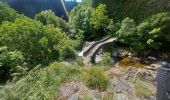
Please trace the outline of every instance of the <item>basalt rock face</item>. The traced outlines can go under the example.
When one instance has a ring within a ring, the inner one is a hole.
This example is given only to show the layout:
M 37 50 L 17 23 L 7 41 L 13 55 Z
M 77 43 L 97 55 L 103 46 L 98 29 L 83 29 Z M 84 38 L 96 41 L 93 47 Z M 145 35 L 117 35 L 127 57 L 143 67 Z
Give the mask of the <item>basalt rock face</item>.
M 149 16 L 159 12 L 165 11 L 168 12 L 170 11 L 170 0 L 93 0 L 93 6 L 97 6 L 99 3 L 103 3 L 107 5 L 108 13 L 110 16 L 111 17 L 115 19 L 113 20 L 118 20 L 120 21 L 125 18 L 128 17 L 133 18 L 136 22 L 140 22 Z

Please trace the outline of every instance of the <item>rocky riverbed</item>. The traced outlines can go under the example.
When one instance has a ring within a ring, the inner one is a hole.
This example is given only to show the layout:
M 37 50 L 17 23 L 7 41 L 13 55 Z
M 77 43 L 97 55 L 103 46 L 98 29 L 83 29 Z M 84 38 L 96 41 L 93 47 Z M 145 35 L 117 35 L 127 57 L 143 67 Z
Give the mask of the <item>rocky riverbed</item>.
M 73 81 L 61 85 L 60 90 L 60 100 L 156 100 L 156 69 L 160 66 L 159 63 L 143 64 L 137 62 L 137 64 L 135 64 L 134 65 L 135 61 L 133 62 L 131 61 L 133 64 L 132 64 L 128 62 L 125 63 L 121 59 L 120 61 L 110 68 L 107 68 L 106 72 L 109 76 L 110 82 L 110 87 L 106 90 L 108 91 L 100 91 L 91 89 L 85 86 L 85 84 L 81 82 L 77 82 Z M 127 61 L 132 58 L 123 58 Z M 136 67 L 139 65 L 141 67 Z M 123 65 L 124 63 L 126 64 L 124 65 Z M 130 64 L 128 65 L 127 63 L 128 63 Z

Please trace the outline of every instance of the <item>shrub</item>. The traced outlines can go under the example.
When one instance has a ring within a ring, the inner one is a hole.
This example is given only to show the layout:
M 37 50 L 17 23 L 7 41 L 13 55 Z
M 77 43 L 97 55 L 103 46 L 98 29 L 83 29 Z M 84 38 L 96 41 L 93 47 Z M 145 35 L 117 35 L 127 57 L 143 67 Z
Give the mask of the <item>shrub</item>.
M 7 50 L 7 47 L 1 47 L 0 50 L 0 82 L 1 82 L 5 81 L 9 79 L 13 73 L 19 73 L 21 69 L 20 68 L 19 66 L 22 66 L 24 61 L 24 58 L 21 52 L 17 51 L 11 52 Z
M 3 21 L 13 21 L 17 18 L 22 16 L 18 14 L 14 9 L 10 8 L 8 4 L 6 3 L 2 3 L 0 0 L 0 23 L 1 25 Z
M 69 65 L 63 64 L 66 62 L 60 63 L 55 62 L 49 66 L 48 70 L 52 72 L 54 71 L 56 74 L 57 75 L 59 76 L 61 80 L 59 81 L 64 82 L 72 80 L 73 81 L 75 79 L 77 79 L 78 75 L 81 73 L 79 67 L 80 66 L 74 65 Z
M 92 13 L 90 19 L 90 23 L 92 26 L 94 31 L 93 34 L 93 38 L 100 38 L 107 35 L 106 31 L 107 27 L 109 24 L 110 20 L 107 14 L 107 9 L 106 11 L 107 8 L 105 4 L 100 4 Z
M 91 35 L 92 31 L 92 28 L 90 24 L 90 19 L 92 11 L 92 6 L 88 3 L 90 2 L 84 1 L 80 4 L 80 5 L 73 8 L 70 13 L 69 20 L 69 24 L 71 27 L 71 29 L 72 27 L 76 36 L 78 32 L 78 35 L 84 35 L 83 39 L 84 37 L 84 39 L 88 39 L 88 40 L 92 38 L 92 33 Z M 84 33 L 85 34 L 79 34 L 80 32 L 81 29 Z
M 137 96 L 141 96 L 146 98 L 150 96 L 151 96 L 152 92 L 149 87 L 148 83 L 142 82 L 143 81 L 138 81 L 134 84 L 135 86 L 135 91 Z
M 87 86 L 91 88 L 95 88 L 101 90 L 102 91 L 106 90 L 109 84 L 108 76 L 106 74 L 101 68 L 97 67 L 90 67 L 86 69 L 85 70 L 82 77 L 83 77 L 83 80 Z
M 0 28 L 0 44 L 3 46 L 8 46 L 8 47 L 10 51 L 14 51 L 17 50 L 22 52 L 26 60 L 30 65 L 35 66 L 38 64 L 41 64 L 46 65 L 51 62 L 59 59 L 61 54 L 59 54 L 60 52 L 60 48 L 61 48 L 69 43 L 69 39 L 66 35 L 66 34 L 62 32 L 59 28 L 55 28 L 52 26 L 51 25 L 45 26 L 39 22 L 36 21 L 25 17 L 24 18 L 16 19 L 14 23 L 10 22 L 4 22 Z
M 69 26 L 67 22 L 61 18 L 57 17 L 53 11 L 51 10 L 44 10 L 46 11 L 41 11 L 41 12 L 35 15 L 35 18 L 36 20 L 41 22 L 45 25 L 54 25 L 52 26 L 57 27 L 63 30 L 64 31 L 68 32 L 69 28 Z
M 114 36 L 119 29 L 120 27 L 120 22 L 116 22 L 114 23 L 113 19 L 112 19 L 107 27 L 108 35 L 110 36 Z
M 109 66 L 113 64 L 112 59 L 110 53 L 107 52 L 102 55 L 102 60 L 103 64 Z
M 76 59 L 76 53 L 73 47 L 69 46 L 66 46 L 65 48 L 64 46 L 61 52 L 61 55 L 64 61 L 65 60 L 72 60 Z
M 122 23 L 121 27 L 117 33 L 117 38 L 122 42 L 129 45 L 135 50 L 139 52 L 140 51 L 145 49 L 158 50 L 163 49 L 161 50 L 167 49 L 169 48 L 170 38 L 169 29 L 170 29 L 169 25 L 170 21 L 170 14 L 168 13 L 159 13 L 157 14 L 152 16 L 146 20 L 145 20 L 140 24 L 137 26 L 136 27 L 135 22 L 134 23 L 133 19 L 126 18 L 126 19 L 122 21 Z
M 78 77 L 80 73 L 79 67 L 77 66 L 71 65 L 67 65 L 63 63 L 59 63 L 55 62 L 47 67 L 43 68 L 40 69 L 38 66 L 36 67 L 28 73 L 28 75 L 22 78 L 18 81 L 15 83 L 7 84 L 1 89 L 0 90 L 0 99 L 3 100 L 28 100 L 26 99 L 33 100 L 38 100 L 36 99 L 45 100 L 54 100 L 58 99 L 59 94 L 58 93 L 59 86 L 63 83 L 68 81 L 71 80 L 76 79 L 76 77 Z
M 136 35 L 135 30 L 136 32 L 136 28 L 134 20 L 129 18 L 127 18 L 123 20 L 121 26 L 121 27 L 116 34 L 117 34 L 117 36 L 120 40 L 121 42 L 125 43 L 129 43 L 129 44 L 133 42 L 134 42 L 133 36 L 135 36 Z

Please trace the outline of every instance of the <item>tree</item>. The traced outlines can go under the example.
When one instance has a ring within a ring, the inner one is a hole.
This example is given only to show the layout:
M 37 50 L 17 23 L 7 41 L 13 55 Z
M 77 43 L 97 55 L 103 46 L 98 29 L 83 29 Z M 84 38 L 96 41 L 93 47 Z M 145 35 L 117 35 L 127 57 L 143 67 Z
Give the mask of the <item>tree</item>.
M 61 28 L 63 31 L 68 32 L 69 28 L 69 26 L 67 22 L 61 18 L 57 17 L 53 11 L 51 10 L 44 10 L 46 11 L 41 11 L 41 12 L 35 15 L 35 18 L 36 20 L 41 22 L 45 25 L 53 25 L 55 27 Z
M 117 34 L 117 37 L 124 43 L 128 43 L 132 40 L 130 38 L 134 36 L 136 31 L 136 26 L 134 20 L 129 18 L 127 18 L 123 20 L 121 26 L 121 27 L 116 34 Z
M 143 0 L 91 0 L 93 4 L 93 7 L 97 7 L 100 3 L 105 4 L 106 4 L 109 17 L 114 18 L 115 21 L 118 22 L 116 21 L 121 21 L 125 19 L 126 17 L 130 17 L 130 18 L 134 19 L 134 21 L 138 24 L 140 23 L 145 19 L 157 13 L 165 11 L 169 12 L 169 8 L 170 6 L 168 4 L 169 0 L 165 0 L 161 1 L 162 0 L 156 0 L 150 1 L 150 0 L 147 2 Z M 156 5 L 159 4 L 159 6 L 153 6 Z
M 108 26 L 107 27 L 107 31 L 109 36 L 114 36 L 119 29 L 120 27 L 120 22 L 114 22 L 112 18 Z
M 43 24 L 39 22 L 26 17 L 22 18 L 20 18 L 15 20 L 15 22 L 4 22 L 0 28 L 0 46 L 7 46 L 11 52 L 17 50 L 22 52 L 27 63 L 33 66 L 38 65 L 36 64 L 41 64 L 45 65 L 51 62 L 59 59 L 61 54 L 60 53 L 60 49 L 64 46 L 72 42 L 68 42 L 71 40 L 66 36 L 66 34 L 62 32 L 59 28 L 54 28 L 54 27 L 50 25 L 46 26 L 43 26 Z
M 92 12 L 92 8 L 90 3 L 86 1 L 88 1 L 89 0 L 85 0 L 84 2 L 83 0 L 83 3 L 75 7 L 74 8 L 70 13 L 69 22 L 70 25 L 73 30 L 75 30 L 75 36 L 77 35 L 76 33 L 79 33 L 79 29 L 80 30 L 84 31 L 84 39 L 87 40 L 91 40 L 92 28 L 90 23 L 90 19 L 89 21 Z
M 109 24 L 110 20 L 108 16 L 107 15 L 106 5 L 102 4 L 100 4 L 92 13 L 90 20 L 90 24 L 92 24 L 93 28 L 95 31 L 94 37 L 100 38 L 106 35 L 107 34 L 106 31 L 107 27 Z
M 148 19 L 142 23 L 138 26 L 138 33 L 140 37 L 140 40 L 145 41 L 146 44 L 147 42 L 148 48 L 153 48 L 151 49 L 159 50 L 162 46 L 162 49 L 167 49 L 169 48 L 170 38 L 170 14 L 168 13 L 166 13 L 162 12 L 164 13 L 159 13 L 152 16 Z
M 143 43 L 139 40 L 138 39 L 137 32 L 136 32 L 137 30 L 134 20 L 129 18 L 127 18 L 123 20 L 121 26 L 121 27 L 117 32 L 116 34 L 118 39 L 122 42 L 129 45 L 135 50 L 139 52 L 141 50 L 145 48 L 145 44 Z
M 10 8 L 8 4 L 6 3 L 4 3 L 0 2 L 0 23 L 1 25 L 3 21 L 13 21 L 17 18 L 22 16 L 18 14 L 14 9 Z
M 170 48 L 168 44 L 170 43 L 170 32 L 169 34 L 170 28 L 170 14 L 168 13 L 159 13 L 155 15 L 154 15 L 149 18 L 145 20 L 137 26 L 136 26 L 134 21 L 133 20 L 133 19 L 126 18 L 126 19 L 122 21 L 122 23 L 121 27 L 117 33 L 117 37 L 120 41 L 129 45 L 135 50 L 139 51 L 138 52 L 143 50 L 146 49 L 145 51 L 150 49 L 151 50 L 157 50 L 157 51 L 161 49 L 162 50 L 170 50 L 167 48 Z

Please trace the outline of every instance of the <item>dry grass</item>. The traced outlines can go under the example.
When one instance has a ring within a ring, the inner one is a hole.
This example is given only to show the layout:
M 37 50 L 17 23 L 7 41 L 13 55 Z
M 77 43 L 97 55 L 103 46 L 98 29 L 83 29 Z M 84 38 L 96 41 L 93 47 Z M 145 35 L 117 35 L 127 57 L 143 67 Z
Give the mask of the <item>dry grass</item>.
M 141 97 L 145 97 L 146 98 L 152 95 L 152 93 L 149 83 L 144 82 L 137 80 L 139 81 L 135 81 L 137 82 L 134 84 L 135 91 L 137 96 Z

